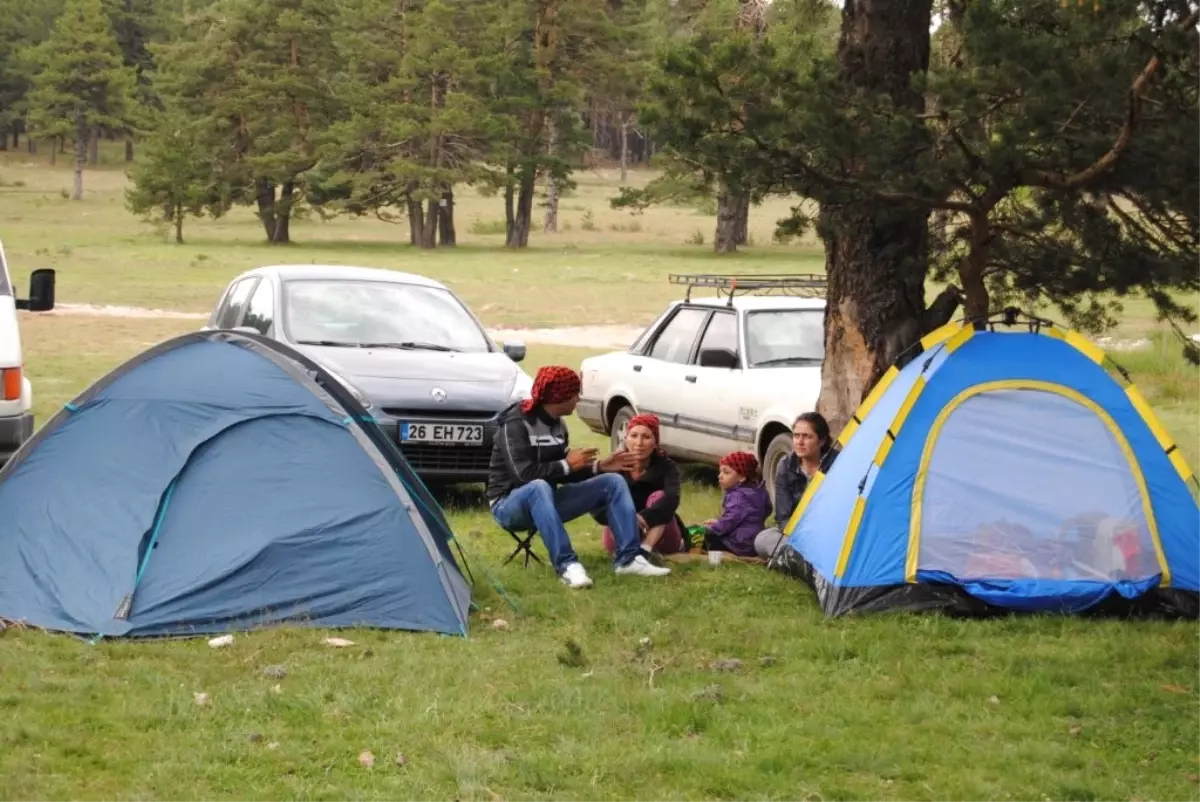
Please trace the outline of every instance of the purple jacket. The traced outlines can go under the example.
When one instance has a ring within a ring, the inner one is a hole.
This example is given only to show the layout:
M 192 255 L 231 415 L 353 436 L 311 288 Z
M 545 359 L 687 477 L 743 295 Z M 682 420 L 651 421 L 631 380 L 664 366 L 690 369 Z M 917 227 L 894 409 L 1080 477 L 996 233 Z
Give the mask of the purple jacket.
M 761 483 L 754 485 L 740 484 L 725 493 L 722 506 L 722 514 L 716 522 L 708 527 L 709 532 L 721 540 L 728 551 L 739 556 L 755 557 L 754 540 L 764 528 L 772 510 L 769 494 Z

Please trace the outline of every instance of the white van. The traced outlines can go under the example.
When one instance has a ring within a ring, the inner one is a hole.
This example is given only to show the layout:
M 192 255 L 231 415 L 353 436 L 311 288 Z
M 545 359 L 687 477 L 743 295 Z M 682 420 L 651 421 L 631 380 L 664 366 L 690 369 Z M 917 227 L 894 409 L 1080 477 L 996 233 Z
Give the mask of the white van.
M 30 281 L 30 294 L 28 300 L 18 300 L 8 271 L 2 244 L 0 244 L 0 466 L 1 468 L 32 434 L 34 429 L 31 383 L 24 372 L 22 352 L 17 316 L 17 309 L 37 312 L 52 309 L 54 305 L 55 273 L 52 269 L 40 269 L 33 272 Z

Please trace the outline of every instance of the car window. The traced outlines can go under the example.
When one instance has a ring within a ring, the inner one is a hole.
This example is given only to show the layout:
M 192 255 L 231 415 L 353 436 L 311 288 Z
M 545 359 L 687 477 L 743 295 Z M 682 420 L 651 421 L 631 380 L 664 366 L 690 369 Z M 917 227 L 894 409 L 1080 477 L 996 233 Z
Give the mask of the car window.
M 253 328 L 265 336 L 270 329 L 274 318 L 273 299 L 273 284 L 268 280 L 262 280 L 248 303 L 246 314 L 242 324 Z
M 686 308 L 678 311 L 665 326 L 657 337 L 649 354 L 650 358 L 685 364 L 689 361 L 692 347 L 698 331 L 709 311 L 693 308 Z
M 709 349 L 722 349 L 727 350 L 735 354 L 739 353 L 737 318 L 735 313 L 727 312 L 716 312 L 712 317 L 706 328 L 701 341 L 700 350 Z M 700 357 L 697 353 L 697 362 Z
M 746 328 L 747 359 L 749 366 L 783 366 L 803 364 L 820 364 L 824 356 L 824 317 L 822 309 L 809 310 L 776 310 L 747 313 Z
M 242 280 L 233 287 L 226 297 L 223 307 L 214 323 L 217 328 L 231 328 L 236 325 L 242 311 L 245 307 L 247 299 L 257 280 L 257 276 Z
M 284 282 L 284 300 L 281 316 L 288 340 L 298 343 L 315 343 L 399 345 L 407 343 L 440 349 L 469 352 L 489 352 L 493 348 L 479 325 L 463 304 L 448 290 L 408 283 L 370 280 L 298 279 Z

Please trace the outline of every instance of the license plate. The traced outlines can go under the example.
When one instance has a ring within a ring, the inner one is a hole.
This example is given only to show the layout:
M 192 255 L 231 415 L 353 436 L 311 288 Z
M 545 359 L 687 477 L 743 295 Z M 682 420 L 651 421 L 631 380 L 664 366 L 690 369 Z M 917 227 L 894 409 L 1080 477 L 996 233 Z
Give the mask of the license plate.
M 400 428 L 400 441 L 405 442 L 418 442 L 439 445 L 479 445 L 483 444 L 484 428 L 479 424 L 465 424 L 401 423 Z

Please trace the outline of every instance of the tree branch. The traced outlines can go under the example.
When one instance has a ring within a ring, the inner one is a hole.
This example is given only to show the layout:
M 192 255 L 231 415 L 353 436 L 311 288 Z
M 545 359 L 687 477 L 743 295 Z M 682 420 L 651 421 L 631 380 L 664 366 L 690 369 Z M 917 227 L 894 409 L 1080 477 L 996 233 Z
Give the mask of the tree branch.
M 1023 176 L 1023 183 L 1051 189 L 1064 190 L 1076 189 L 1094 180 L 1113 168 L 1132 140 L 1134 130 L 1138 121 L 1142 95 L 1162 64 L 1161 59 L 1155 54 L 1134 81 L 1129 92 L 1129 105 L 1125 120 L 1111 148 L 1091 165 L 1073 174 L 1065 176 L 1044 170 L 1032 170 Z M 1181 23 L 1180 28 L 1185 29 L 1193 28 L 1200 20 L 1200 9 L 1196 9 Z

